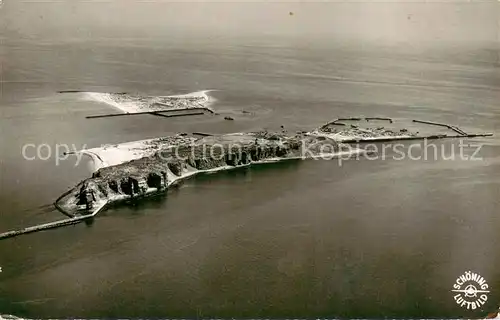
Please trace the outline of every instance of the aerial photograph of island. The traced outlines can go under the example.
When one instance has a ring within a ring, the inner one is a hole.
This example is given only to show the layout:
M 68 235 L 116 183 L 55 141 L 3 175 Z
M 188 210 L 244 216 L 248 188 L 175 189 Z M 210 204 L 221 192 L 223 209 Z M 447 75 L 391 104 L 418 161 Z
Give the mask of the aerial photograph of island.
M 0 319 L 22 319 L 475 319 L 500 318 L 500 176 L 500 0 L 384 0 L 273 1 L 71 0 L 44 1 L 4 0 L 0 2 Z

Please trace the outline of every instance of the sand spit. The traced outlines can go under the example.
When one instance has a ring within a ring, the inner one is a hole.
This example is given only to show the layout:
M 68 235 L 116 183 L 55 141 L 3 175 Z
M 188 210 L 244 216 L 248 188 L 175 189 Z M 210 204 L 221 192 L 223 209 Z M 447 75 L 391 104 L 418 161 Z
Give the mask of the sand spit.
M 214 100 L 207 93 L 212 90 L 205 90 L 182 95 L 160 96 L 146 96 L 123 93 L 111 93 L 89 92 L 85 92 L 85 98 L 88 100 L 99 102 L 112 106 L 121 111 L 127 113 L 149 112 L 168 111 L 195 109 L 205 109 L 213 111 L 210 107 L 211 104 Z
M 396 121 L 386 118 L 347 118 L 335 120 L 309 132 L 300 132 L 294 135 L 287 135 L 282 132 L 274 132 L 264 131 L 206 136 L 198 138 L 181 135 L 133 142 L 79 151 L 94 158 L 95 171 L 92 177 L 83 181 L 69 193 L 62 196 L 55 202 L 58 209 L 71 216 L 88 214 L 96 208 L 110 203 L 144 197 L 162 192 L 178 182 L 196 174 L 230 169 L 257 164 L 295 159 L 328 158 L 363 153 L 362 149 L 347 146 L 347 142 L 369 142 L 414 139 L 467 137 L 480 135 L 485 136 L 490 134 L 469 134 L 456 127 L 433 122 L 415 120 L 411 121 Z
M 87 214 L 103 204 L 144 197 L 162 192 L 178 182 L 196 174 L 205 173 L 279 161 L 298 159 L 336 157 L 362 153 L 361 149 L 343 148 L 341 144 L 330 138 L 311 136 L 307 134 L 299 134 L 292 136 L 287 136 L 281 133 L 262 131 L 261 132 L 239 133 L 204 137 L 199 139 L 177 136 L 162 138 L 163 140 L 146 140 L 119 145 L 113 147 L 81 151 L 98 159 L 98 164 L 92 177 L 81 182 L 70 192 L 56 201 L 57 208 L 71 216 Z
M 468 133 L 457 127 L 429 121 L 396 121 L 386 118 L 345 118 L 332 121 L 309 132 L 301 131 L 294 135 L 288 135 L 282 132 L 274 132 L 264 131 L 215 135 L 206 134 L 201 138 L 180 134 L 172 136 L 131 142 L 78 151 L 94 159 L 94 170 L 93 175 L 59 197 L 54 203 L 57 209 L 71 218 L 0 234 L 1 239 L 82 222 L 95 216 L 111 204 L 135 200 L 165 192 L 170 187 L 194 175 L 282 161 L 312 159 L 321 159 L 328 160 L 336 158 L 346 160 L 355 155 L 364 155 L 369 153 L 357 144 L 353 145 L 348 143 L 369 142 L 382 142 L 402 140 L 482 137 L 494 135 L 490 133 Z

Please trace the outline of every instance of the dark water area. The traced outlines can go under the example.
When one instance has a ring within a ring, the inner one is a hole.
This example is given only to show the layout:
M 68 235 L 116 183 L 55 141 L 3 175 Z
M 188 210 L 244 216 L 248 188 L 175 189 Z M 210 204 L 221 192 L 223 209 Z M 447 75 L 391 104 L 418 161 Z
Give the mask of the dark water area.
M 322 317 L 371 318 L 394 317 L 483 317 L 498 307 L 500 300 L 499 242 L 500 141 L 497 137 L 468 139 L 464 143 L 482 145 L 477 161 L 460 159 L 396 160 L 389 153 L 387 159 L 336 161 L 295 161 L 195 177 L 163 196 L 131 206 L 113 207 L 92 222 L 0 241 L 0 312 L 28 317 Z M 0 232 L 62 218 L 51 204 L 58 196 L 91 174 L 87 161 L 76 166 L 73 157 L 56 164 L 55 147 L 61 144 L 82 148 L 195 131 L 223 133 L 261 129 L 309 130 L 337 117 L 364 115 L 439 121 L 458 125 L 467 131 L 497 132 L 500 127 L 500 68 L 496 46 L 433 47 L 420 50 L 408 47 L 382 47 L 369 45 L 284 41 L 214 42 L 204 41 L 184 43 L 130 38 L 118 41 L 98 40 L 75 42 L 11 40 L 4 42 L 0 115 Z M 139 93 L 149 95 L 178 94 L 213 88 L 217 115 L 166 119 L 147 115 L 85 120 L 85 116 L 114 111 L 111 106 L 84 100 L 80 94 L 56 94 L 58 90 Z M 468 270 L 481 274 L 491 287 L 487 302 L 480 310 L 469 311 L 456 305 L 451 290 L 456 278 Z M 21 153 L 25 144 L 50 145 L 52 153 L 48 160 L 26 160 Z M 433 142 L 448 152 L 460 142 L 450 140 Z M 467 147 L 465 152 L 471 156 L 475 148 Z M 224 121 L 229 114 L 236 121 Z

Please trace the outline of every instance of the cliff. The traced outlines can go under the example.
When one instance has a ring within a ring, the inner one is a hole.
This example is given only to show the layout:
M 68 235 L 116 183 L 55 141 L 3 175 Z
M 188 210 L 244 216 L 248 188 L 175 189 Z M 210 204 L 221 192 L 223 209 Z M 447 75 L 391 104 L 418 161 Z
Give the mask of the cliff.
M 335 140 L 324 137 L 316 137 L 305 134 L 300 134 L 289 136 L 283 134 L 264 131 L 241 134 L 231 134 L 205 137 L 189 143 L 189 139 L 177 144 L 158 145 L 158 150 L 154 152 L 149 149 L 149 155 L 120 164 L 101 168 L 96 171 L 92 177 L 83 181 L 69 193 L 56 201 L 57 208 L 72 216 L 87 214 L 103 204 L 152 195 L 165 190 L 170 186 L 185 178 L 200 173 L 221 170 L 227 170 L 253 164 L 295 159 L 303 159 L 327 154 L 336 154 L 342 151 L 342 145 Z

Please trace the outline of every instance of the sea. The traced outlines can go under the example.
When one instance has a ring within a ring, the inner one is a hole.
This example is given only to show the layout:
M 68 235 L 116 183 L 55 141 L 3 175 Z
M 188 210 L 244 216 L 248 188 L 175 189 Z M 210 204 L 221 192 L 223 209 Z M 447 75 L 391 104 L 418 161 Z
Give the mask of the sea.
M 390 148 L 385 157 L 284 162 L 195 177 L 161 196 L 133 204 L 112 207 L 87 223 L 0 240 L 0 313 L 32 318 L 446 318 L 483 317 L 500 306 L 500 194 L 500 69 L 498 44 L 479 42 L 412 44 L 330 40 L 284 36 L 197 38 L 142 37 L 133 35 L 116 38 L 57 39 L 2 37 L 0 115 L 0 233 L 63 218 L 52 204 L 57 197 L 91 175 L 89 159 L 60 158 L 65 147 L 76 150 L 176 134 L 197 132 L 228 133 L 257 130 L 311 130 L 335 118 L 364 116 L 428 120 L 456 125 L 468 132 L 493 132 L 495 136 L 432 141 L 439 153 L 436 157 L 415 159 L 425 147 L 419 142 L 407 142 L 404 147 L 417 143 L 413 157 L 395 158 Z M 211 90 L 215 115 L 169 118 L 146 115 L 87 119 L 91 115 L 120 112 L 103 102 L 86 100 L 84 93 L 57 93 L 62 90 L 111 93 L 122 92 L 152 96 Z M 488 284 L 485 302 L 474 309 L 457 304 L 454 284 L 466 271 L 480 274 Z

